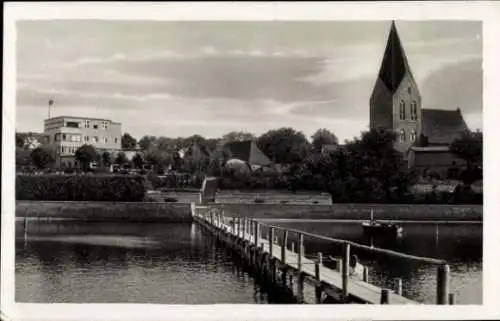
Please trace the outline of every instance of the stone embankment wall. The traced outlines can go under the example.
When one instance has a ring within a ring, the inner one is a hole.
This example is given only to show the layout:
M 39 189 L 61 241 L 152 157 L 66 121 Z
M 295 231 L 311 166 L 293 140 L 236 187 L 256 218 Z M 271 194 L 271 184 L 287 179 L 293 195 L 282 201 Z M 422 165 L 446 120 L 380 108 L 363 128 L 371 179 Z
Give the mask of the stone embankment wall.
M 27 217 L 32 218 L 49 219 L 73 219 L 87 221 L 140 221 L 144 222 L 151 221 L 180 222 L 187 222 L 192 220 L 189 203 L 164 203 L 142 202 L 68 202 L 46 201 L 16 201 L 16 217 L 22 218 Z

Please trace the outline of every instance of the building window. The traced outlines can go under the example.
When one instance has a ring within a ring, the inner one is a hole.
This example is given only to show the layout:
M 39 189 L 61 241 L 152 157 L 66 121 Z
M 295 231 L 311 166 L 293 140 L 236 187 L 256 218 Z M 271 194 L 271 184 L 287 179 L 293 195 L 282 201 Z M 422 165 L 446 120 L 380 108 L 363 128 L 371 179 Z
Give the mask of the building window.
M 66 134 L 62 134 L 62 140 L 65 141 L 67 140 L 67 135 Z
M 60 133 L 56 133 L 54 136 L 54 140 L 56 141 L 60 141 L 60 136 L 61 134 Z
M 67 122 L 66 125 L 66 127 L 75 128 L 79 128 L 80 123 L 78 122 Z
M 80 142 L 81 140 L 81 136 L 79 135 L 72 135 L 71 140 L 73 142 Z
M 405 142 L 406 138 L 405 132 L 403 128 L 400 132 L 399 138 L 400 142 Z
M 107 143 L 108 143 L 108 137 L 104 137 L 104 142 Z
M 118 143 L 118 138 L 115 137 L 114 142 L 117 143 Z
M 85 120 L 85 128 L 90 128 L 90 121 L 89 120 Z
M 410 86 L 409 88 L 408 86 L 408 94 L 411 94 L 411 90 L 412 91 Z
M 104 121 L 100 123 L 102 124 L 101 125 L 103 129 L 107 129 L 108 125 L 108 122 Z
M 89 142 L 89 136 L 85 136 L 85 142 Z
M 413 100 L 411 104 L 411 118 L 412 120 L 416 120 L 417 118 L 417 104 L 415 100 Z
M 92 142 L 94 143 L 98 143 L 99 141 L 99 137 L 97 136 L 93 136 L 93 138 Z
M 402 101 L 400 103 L 400 119 L 403 120 L 405 119 L 405 103 L 406 102 Z
M 94 129 L 98 129 L 98 124 L 94 124 L 93 127 Z

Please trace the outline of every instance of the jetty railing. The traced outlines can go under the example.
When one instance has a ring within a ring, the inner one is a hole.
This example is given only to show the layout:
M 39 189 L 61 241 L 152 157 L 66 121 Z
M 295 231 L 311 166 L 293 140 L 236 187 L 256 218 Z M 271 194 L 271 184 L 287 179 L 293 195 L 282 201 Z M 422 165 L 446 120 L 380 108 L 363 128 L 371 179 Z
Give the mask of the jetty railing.
M 415 261 L 436 266 L 437 283 L 436 288 L 436 305 L 454 304 L 455 300 L 454 294 L 449 291 L 450 275 L 450 268 L 446 261 L 432 258 L 422 257 L 364 245 L 350 241 L 328 237 L 295 229 L 260 222 L 256 219 L 236 216 L 232 217 L 226 217 L 221 205 L 197 206 L 193 203 L 191 208 L 194 219 L 234 250 L 254 269 L 262 276 L 271 283 L 291 292 L 300 302 L 304 302 L 304 283 L 311 285 L 315 288 L 315 303 L 322 303 L 324 294 L 335 302 L 348 303 L 389 304 L 420 304 L 403 296 L 403 283 L 401 278 L 395 278 L 393 288 L 380 288 L 370 283 L 368 266 L 362 266 L 362 270 L 358 272 L 352 269 L 350 262 L 354 251 L 364 251 L 371 254 L 381 255 L 399 259 Z M 342 255 L 334 257 L 320 252 L 311 254 L 307 253 L 304 244 L 304 237 L 334 244 Z M 331 263 L 332 267 L 326 265 Z

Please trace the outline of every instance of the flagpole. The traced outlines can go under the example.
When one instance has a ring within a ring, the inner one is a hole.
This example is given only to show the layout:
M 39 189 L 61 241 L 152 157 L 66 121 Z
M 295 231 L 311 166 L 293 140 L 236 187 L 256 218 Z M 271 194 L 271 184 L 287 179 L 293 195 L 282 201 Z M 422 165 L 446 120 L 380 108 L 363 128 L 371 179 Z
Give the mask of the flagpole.
M 54 103 L 54 100 L 52 99 L 50 99 L 48 103 L 48 118 L 52 117 L 51 116 L 51 107 Z

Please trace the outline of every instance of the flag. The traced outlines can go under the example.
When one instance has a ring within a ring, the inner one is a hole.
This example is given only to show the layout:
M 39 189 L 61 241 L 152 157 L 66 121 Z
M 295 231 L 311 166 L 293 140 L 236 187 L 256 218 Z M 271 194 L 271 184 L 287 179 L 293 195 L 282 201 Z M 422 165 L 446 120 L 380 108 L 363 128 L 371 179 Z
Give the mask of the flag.
M 48 103 L 49 103 L 49 106 L 52 106 L 54 104 L 54 100 L 52 99 L 50 99 Z

